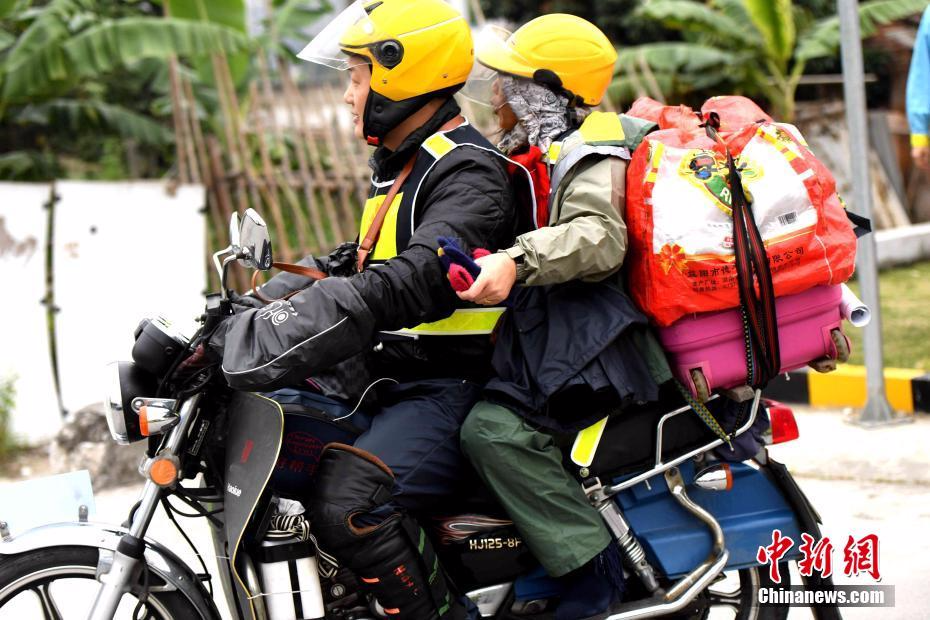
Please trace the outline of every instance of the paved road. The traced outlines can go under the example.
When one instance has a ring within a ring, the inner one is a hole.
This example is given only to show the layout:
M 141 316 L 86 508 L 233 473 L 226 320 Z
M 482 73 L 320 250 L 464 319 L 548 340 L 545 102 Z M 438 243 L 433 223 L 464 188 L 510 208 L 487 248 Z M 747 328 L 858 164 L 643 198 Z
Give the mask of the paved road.
M 842 573 L 842 546 L 850 533 L 857 538 L 872 533 L 879 534 L 882 583 L 896 587 L 896 607 L 892 610 L 845 609 L 843 616 L 854 620 L 875 618 L 920 619 L 930 617 L 930 488 L 930 417 L 921 417 L 914 424 L 867 430 L 844 423 L 841 412 L 827 412 L 797 408 L 801 440 L 771 448 L 774 457 L 788 464 L 824 520 L 824 532 L 838 548 L 834 557 L 835 570 Z M 140 487 L 123 487 L 97 493 L 97 520 L 115 522 L 123 520 Z M 160 513 L 154 521 L 149 534 L 195 565 L 196 560 L 174 528 Z M 211 570 L 214 566 L 206 526 L 198 520 L 181 521 L 205 556 Z M 791 619 L 811 617 L 808 610 L 796 609 L 790 614 Z M 866 579 L 850 580 L 839 574 L 837 583 L 871 583 Z M 229 618 L 224 600 L 217 600 L 224 618 Z
M 896 607 L 892 609 L 843 609 L 843 617 L 854 619 L 886 618 L 923 620 L 930 617 L 930 466 L 930 417 L 919 415 L 913 423 L 867 430 L 845 422 L 844 416 L 850 412 L 828 412 L 796 407 L 800 440 L 770 448 L 773 456 L 787 464 L 825 521 L 823 531 L 838 547 L 834 557 L 834 569 L 842 573 L 842 547 L 850 534 L 857 538 L 870 533 L 878 534 L 880 541 L 880 566 L 883 584 L 895 586 Z M 835 583 L 872 583 L 869 578 L 849 579 L 840 574 Z M 792 610 L 791 618 L 810 617 L 807 611 Z

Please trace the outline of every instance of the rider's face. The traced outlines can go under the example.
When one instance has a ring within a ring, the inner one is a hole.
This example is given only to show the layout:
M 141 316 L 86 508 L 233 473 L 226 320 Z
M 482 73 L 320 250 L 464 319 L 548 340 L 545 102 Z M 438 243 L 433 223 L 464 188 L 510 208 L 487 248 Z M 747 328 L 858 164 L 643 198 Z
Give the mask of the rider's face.
M 363 116 L 366 102 L 369 94 L 371 73 L 370 65 L 360 59 L 349 68 L 349 83 L 344 94 L 344 102 L 349 105 L 352 115 L 354 136 L 360 139 L 365 139 L 363 131 Z
M 518 120 L 515 114 L 506 99 L 501 86 L 501 79 L 494 80 L 492 88 L 491 105 L 497 115 L 500 129 L 505 132 L 510 131 L 517 124 Z

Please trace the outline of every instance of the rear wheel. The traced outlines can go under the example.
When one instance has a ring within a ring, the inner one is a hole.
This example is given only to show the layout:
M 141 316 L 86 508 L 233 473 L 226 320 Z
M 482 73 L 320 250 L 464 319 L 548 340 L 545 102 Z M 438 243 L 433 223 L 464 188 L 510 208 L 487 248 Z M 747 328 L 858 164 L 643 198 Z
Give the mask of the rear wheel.
M 761 588 L 780 587 L 787 587 L 791 584 L 788 563 L 780 563 L 781 584 L 776 584 L 770 579 L 767 567 L 757 567 L 725 572 L 692 603 L 691 608 L 677 617 L 692 620 L 786 620 L 789 608 L 783 605 L 762 607 L 758 605 L 758 593 Z
M 88 547 L 65 546 L 37 550 L 3 558 L 0 564 L 0 620 L 38 619 L 53 620 L 83 619 L 87 617 L 96 595 L 99 584 L 95 579 L 99 555 L 99 549 Z M 114 618 L 141 618 L 145 620 L 182 620 L 198 618 L 204 615 L 179 591 L 158 591 L 168 585 L 150 572 L 143 576 L 132 592 L 124 596 Z M 136 610 L 146 581 L 149 593 L 144 604 Z M 138 616 L 132 615 L 137 610 Z

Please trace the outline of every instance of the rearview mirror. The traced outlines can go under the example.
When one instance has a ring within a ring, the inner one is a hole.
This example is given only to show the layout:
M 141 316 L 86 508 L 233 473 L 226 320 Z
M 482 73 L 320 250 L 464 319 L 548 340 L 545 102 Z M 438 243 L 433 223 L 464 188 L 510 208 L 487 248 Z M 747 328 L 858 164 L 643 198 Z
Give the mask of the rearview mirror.
M 229 230 L 230 246 L 234 252 L 238 253 L 240 246 L 240 220 L 237 212 L 233 212 L 230 219 Z
M 243 216 L 237 233 L 239 261 L 243 266 L 265 271 L 271 269 L 273 262 L 272 248 L 266 223 L 254 209 L 248 208 Z

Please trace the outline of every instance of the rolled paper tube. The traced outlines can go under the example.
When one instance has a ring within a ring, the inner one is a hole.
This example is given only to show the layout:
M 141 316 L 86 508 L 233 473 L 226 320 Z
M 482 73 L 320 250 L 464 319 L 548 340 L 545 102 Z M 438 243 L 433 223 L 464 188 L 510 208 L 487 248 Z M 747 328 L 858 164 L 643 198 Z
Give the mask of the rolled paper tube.
M 868 306 L 865 305 L 846 284 L 842 284 L 842 294 L 840 308 L 842 316 L 854 326 L 860 328 L 865 326 L 871 321 L 871 312 Z

